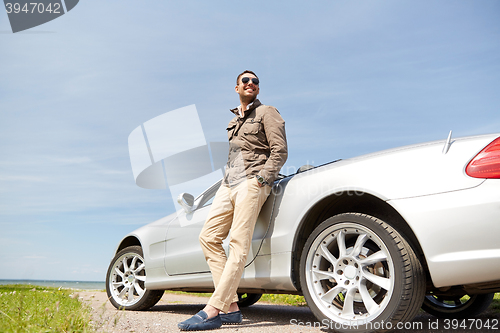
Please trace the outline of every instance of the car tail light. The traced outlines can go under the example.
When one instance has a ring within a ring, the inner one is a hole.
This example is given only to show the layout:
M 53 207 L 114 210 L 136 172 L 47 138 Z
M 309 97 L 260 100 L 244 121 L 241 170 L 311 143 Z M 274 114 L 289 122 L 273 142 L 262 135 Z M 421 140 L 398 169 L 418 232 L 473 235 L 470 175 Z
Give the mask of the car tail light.
M 500 178 L 500 137 L 492 142 L 487 146 L 478 154 L 470 161 L 466 168 L 466 174 L 472 177 L 477 178 Z

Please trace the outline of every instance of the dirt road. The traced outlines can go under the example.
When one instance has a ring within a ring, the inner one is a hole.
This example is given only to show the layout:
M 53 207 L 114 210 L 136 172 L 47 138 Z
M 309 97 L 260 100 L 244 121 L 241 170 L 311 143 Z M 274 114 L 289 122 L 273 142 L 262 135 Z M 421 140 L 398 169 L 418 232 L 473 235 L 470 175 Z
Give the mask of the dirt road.
M 93 308 L 93 320 L 99 332 L 119 333 L 166 332 L 180 332 L 177 327 L 177 323 L 186 319 L 202 309 L 208 298 L 181 294 L 175 294 L 165 293 L 163 297 L 158 304 L 147 311 L 118 311 L 107 300 L 106 292 L 80 292 L 79 297 Z M 215 333 L 220 332 L 256 333 L 319 332 L 328 331 L 327 327 L 316 319 L 308 307 L 299 307 L 270 304 L 259 302 L 253 306 L 243 309 L 243 324 L 233 326 L 224 326 L 220 329 L 211 331 Z M 493 332 L 500 333 L 500 316 L 490 311 L 473 321 L 458 321 L 454 322 L 441 320 L 422 312 L 412 322 L 404 323 L 407 327 L 402 327 L 398 332 Z M 490 329 L 484 329 L 485 323 L 489 323 Z M 496 329 L 491 326 L 496 322 Z M 480 331 L 479 326 L 483 327 Z

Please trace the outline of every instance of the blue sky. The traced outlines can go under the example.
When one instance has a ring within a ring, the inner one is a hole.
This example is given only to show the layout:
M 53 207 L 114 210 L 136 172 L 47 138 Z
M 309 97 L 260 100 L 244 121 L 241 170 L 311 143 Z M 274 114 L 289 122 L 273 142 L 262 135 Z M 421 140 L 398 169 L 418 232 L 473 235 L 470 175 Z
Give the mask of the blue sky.
M 230 1 L 107 1 L 85 0 L 60 18 L 24 32 L 12 34 L 6 13 L 0 13 L 0 248 L 3 262 L 0 279 L 45 279 L 103 281 L 116 244 L 127 233 L 174 211 L 168 190 L 146 190 L 135 185 L 128 153 L 127 137 L 137 126 L 163 113 L 192 104 L 196 105 L 207 141 L 226 140 L 225 128 L 232 116 L 228 110 L 239 103 L 234 88 L 236 75 L 246 69 L 255 70 L 261 81 L 260 101 L 278 108 L 285 119 L 289 146 L 289 158 L 283 170 L 293 170 L 306 163 L 317 164 L 398 146 L 446 138 L 451 129 L 455 137 L 500 132 L 500 2 L 492 0 L 478 1 L 292 1 L 282 2 L 256 1 L 245 3 Z

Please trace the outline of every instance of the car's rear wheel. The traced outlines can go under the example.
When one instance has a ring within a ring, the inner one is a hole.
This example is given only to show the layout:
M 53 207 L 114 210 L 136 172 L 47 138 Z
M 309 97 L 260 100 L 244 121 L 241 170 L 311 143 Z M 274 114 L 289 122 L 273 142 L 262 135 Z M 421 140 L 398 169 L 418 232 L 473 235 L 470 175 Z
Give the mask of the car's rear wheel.
M 142 249 L 140 246 L 130 246 L 118 252 L 111 262 L 107 272 L 106 283 L 106 290 L 110 301 L 116 308 L 130 310 L 145 310 L 155 305 L 161 298 L 164 292 L 163 290 L 149 290 L 145 288 L 146 275 L 145 266 Z
M 469 295 L 468 297 L 463 297 L 467 295 L 446 296 L 430 294 L 426 296 L 422 305 L 422 309 L 428 313 L 440 318 L 469 318 L 477 316 L 486 310 L 491 304 L 495 294 L 493 292 L 488 294 Z
M 239 299 L 237 303 L 239 308 L 240 307 L 247 307 L 252 305 L 259 301 L 262 296 L 262 294 L 242 293 L 238 293 L 238 299 Z
M 346 213 L 329 218 L 318 226 L 308 238 L 301 257 L 300 278 L 302 291 L 309 306 L 322 325 L 328 324 L 328 328 L 344 332 L 356 332 L 383 331 L 396 328 L 398 322 L 411 321 L 421 306 L 425 293 L 426 278 L 420 261 L 405 239 L 393 228 L 382 220 L 362 214 Z

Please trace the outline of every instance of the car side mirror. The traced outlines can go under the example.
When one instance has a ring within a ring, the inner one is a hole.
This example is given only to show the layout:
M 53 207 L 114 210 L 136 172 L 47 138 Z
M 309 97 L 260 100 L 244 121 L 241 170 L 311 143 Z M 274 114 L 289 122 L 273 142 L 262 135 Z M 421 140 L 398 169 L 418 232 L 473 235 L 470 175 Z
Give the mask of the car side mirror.
M 186 213 L 190 213 L 194 211 L 196 208 L 194 205 L 194 196 L 188 193 L 182 193 L 178 196 L 177 201 L 181 207 L 185 210 Z

